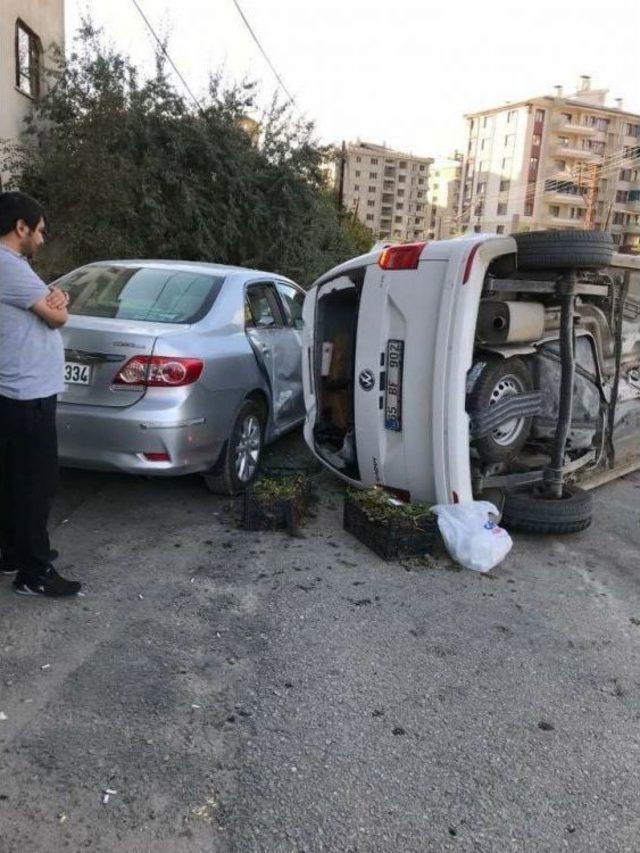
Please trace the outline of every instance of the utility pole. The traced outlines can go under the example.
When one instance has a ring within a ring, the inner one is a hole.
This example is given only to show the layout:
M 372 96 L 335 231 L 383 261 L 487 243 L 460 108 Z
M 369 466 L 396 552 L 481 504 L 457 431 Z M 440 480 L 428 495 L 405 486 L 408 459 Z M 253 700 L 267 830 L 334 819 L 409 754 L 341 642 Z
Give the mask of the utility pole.
M 343 139 L 341 146 L 341 151 L 339 156 L 340 166 L 338 186 L 338 200 L 339 212 L 341 212 L 343 208 L 344 192 L 344 184 L 346 164 L 346 144 Z

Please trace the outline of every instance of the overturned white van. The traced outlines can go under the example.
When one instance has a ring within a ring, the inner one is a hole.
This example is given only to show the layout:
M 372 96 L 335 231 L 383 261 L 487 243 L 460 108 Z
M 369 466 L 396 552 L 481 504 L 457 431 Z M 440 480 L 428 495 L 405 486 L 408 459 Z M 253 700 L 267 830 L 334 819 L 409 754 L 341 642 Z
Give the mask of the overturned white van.
M 640 258 L 615 253 L 610 235 L 597 231 L 528 232 L 508 237 L 480 234 L 439 242 L 394 245 L 348 261 L 321 277 L 308 292 L 304 308 L 305 333 L 303 375 L 306 406 L 305 439 L 318 458 L 353 486 L 382 485 L 405 494 L 410 500 L 446 503 L 487 496 L 502 503 L 505 523 L 516 529 L 565 533 L 585 528 L 591 521 L 591 496 L 583 489 L 640 466 Z

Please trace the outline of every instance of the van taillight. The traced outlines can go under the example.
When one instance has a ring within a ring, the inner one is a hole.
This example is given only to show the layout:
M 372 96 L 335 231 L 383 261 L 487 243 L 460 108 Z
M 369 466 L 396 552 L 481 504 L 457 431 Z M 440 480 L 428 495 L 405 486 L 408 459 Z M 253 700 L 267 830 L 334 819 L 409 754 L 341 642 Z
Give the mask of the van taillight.
M 202 360 L 193 358 L 150 356 L 135 356 L 128 361 L 118 372 L 112 383 L 116 385 L 154 387 L 177 387 L 189 385 L 197 381 L 201 374 L 204 366 Z
M 381 268 L 385 270 L 396 270 L 417 269 L 421 254 L 427 242 L 416 242 L 415 243 L 401 244 L 388 247 L 384 249 L 379 258 L 378 263 Z
M 462 283 L 466 284 L 469 280 L 475 256 L 478 250 L 482 244 L 477 242 L 471 249 L 467 257 L 464 270 Z

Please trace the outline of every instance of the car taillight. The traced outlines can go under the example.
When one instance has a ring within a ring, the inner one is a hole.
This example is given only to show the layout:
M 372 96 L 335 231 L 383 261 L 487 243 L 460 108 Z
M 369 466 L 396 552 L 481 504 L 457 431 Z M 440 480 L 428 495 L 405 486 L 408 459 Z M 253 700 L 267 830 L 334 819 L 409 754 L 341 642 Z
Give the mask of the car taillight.
M 177 387 L 191 384 L 198 380 L 203 370 L 203 363 L 200 359 L 188 358 L 153 356 L 135 356 L 128 361 L 118 372 L 112 384 L 117 385 L 132 385 L 150 387 Z
M 417 269 L 421 254 L 427 242 L 416 242 L 415 243 L 401 244 L 388 247 L 384 249 L 379 258 L 378 263 L 381 268 L 385 270 L 396 270 Z
M 146 461 L 155 462 L 170 462 L 171 460 L 170 455 L 165 452 L 148 452 L 143 454 Z

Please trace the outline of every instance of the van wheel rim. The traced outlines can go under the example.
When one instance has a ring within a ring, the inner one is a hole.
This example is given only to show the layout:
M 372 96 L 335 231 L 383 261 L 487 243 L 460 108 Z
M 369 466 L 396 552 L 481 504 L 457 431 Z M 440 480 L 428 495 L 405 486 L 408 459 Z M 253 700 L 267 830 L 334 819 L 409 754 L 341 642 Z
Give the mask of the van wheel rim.
M 235 449 L 235 470 L 239 481 L 245 483 L 249 482 L 256 472 L 259 460 L 261 444 L 261 425 L 256 415 L 248 415 L 242 421 Z
M 491 393 L 489 403 L 489 407 L 508 398 L 525 392 L 525 388 L 519 378 L 511 374 L 499 379 Z M 514 418 L 502 424 L 491 432 L 491 436 L 494 442 L 503 447 L 508 447 L 514 443 L 520 434 L 525 424 L 525 418 L 524 417 Z

